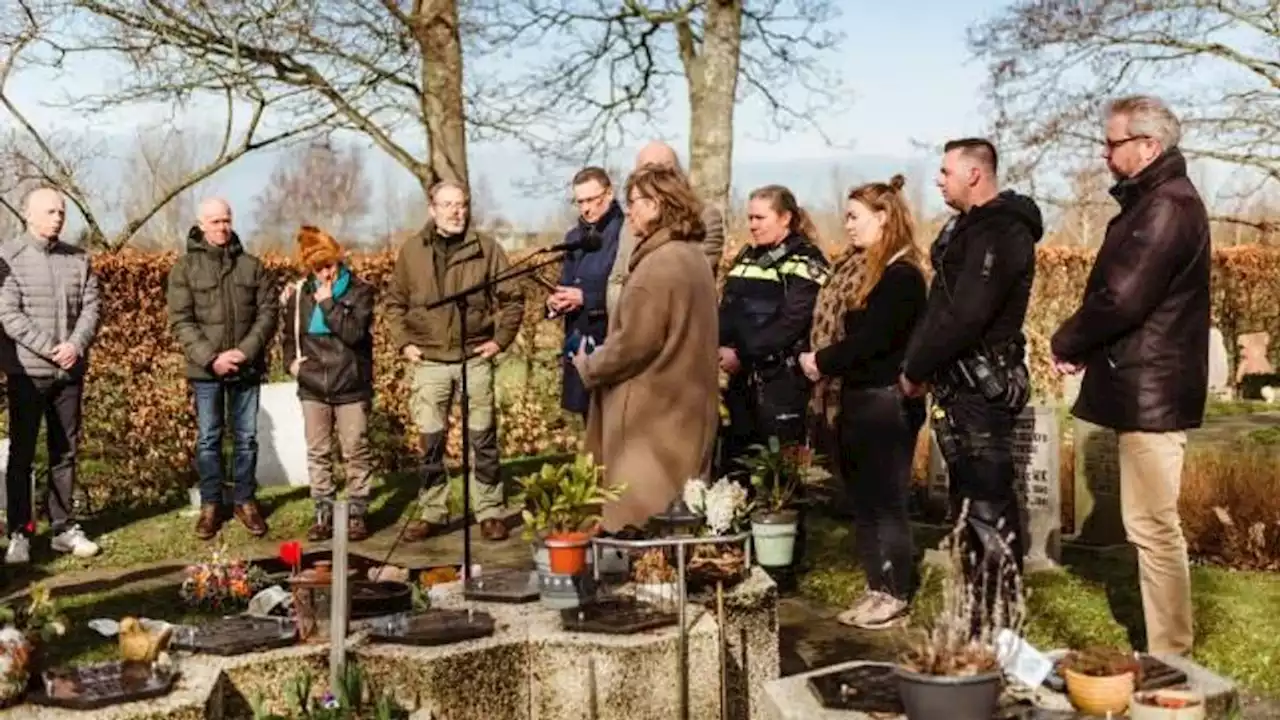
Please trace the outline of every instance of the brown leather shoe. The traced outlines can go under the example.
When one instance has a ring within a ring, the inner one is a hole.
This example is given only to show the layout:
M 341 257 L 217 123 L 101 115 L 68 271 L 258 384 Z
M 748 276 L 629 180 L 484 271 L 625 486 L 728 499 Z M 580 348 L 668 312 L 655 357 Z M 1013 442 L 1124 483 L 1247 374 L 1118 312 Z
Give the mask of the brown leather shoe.
M 260 512 L 257 502 L 253 500 L 236 506 L 234 510 L 234 515 L 254 537 L 261 537 L 268 533 L 268 527 Z
M 487 541 L 496 542 L 502 541 L 508 538 L 509 534 L 508 530 L 504 522 L 500 519 L 495 518 L 491 518 L 480 522 L 480 528 L 482 537 Z
M 362 541 L 368 538 L 370 534 L 364 517 L 360 515 L 353 515 L 348 518 L 348 537 L 349 541 L 354 542 Z
M 409 522 L 405 529 L 403 536 L 404 540 L 411 542 L 417 542 L 422 541 L 437 534 L 442 527 L 424 520 L 414 520 Z
M 314 542 L 323 542 L 332 539 L 333 535 L 333 529 L 331 524 L 317 520 L 309 529 L 307 535 L 308 540 Z
M 198 538 L 205 541 L 213 539 L 216 535 L 219 529 L 219 516 L 220 506 L 215 503 L 206 503 L 201 506 L 199 517 L 195 527 L 195 533 Z

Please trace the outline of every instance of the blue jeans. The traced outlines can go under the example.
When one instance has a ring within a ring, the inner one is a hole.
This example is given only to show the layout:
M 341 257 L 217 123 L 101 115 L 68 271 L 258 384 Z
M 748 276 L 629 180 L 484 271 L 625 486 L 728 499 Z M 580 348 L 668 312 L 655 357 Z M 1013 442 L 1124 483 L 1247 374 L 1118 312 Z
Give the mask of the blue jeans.
M 207 504 L 222 504 L 222 487 L 224 474 L 222 452 L 225 419 L 229 416 L 233 440 L 232 474 L 234 481 L 234 503 L 238 505 L 253 501 L 256 491 L 256 468 L 258 456 L 257 421 L 261 386 L 257 383 L 232 384 L 215 381 L 192 381 L 196 403 L 198 429 L 195 462 L 200 484 L 201 502 Z

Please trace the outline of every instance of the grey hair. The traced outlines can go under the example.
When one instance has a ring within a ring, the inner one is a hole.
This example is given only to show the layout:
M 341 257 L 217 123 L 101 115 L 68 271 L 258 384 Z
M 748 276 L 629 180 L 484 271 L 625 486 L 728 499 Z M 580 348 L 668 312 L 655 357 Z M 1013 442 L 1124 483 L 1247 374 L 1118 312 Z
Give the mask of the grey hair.
M 446 188 L 453 188 L 459 190 L 464 196 L 464 201 L 469 203 L 470 197 L 468 189 L 461 183 L 450 180 L 440 180 L 431 186 L 428 192 L 428 199 L 432 202 L 434 202 L 439 192 Z
M 1158 141 L 1164 150 L 1169 150 L 1177 147 L 1181 139 L 1181 124 L 1176 116 L 1160 98 L 1148 95 L 1133 95 L 1112 100 L 1107 107 L 1108 116 L 1123 115 L 1128 119 L 1128 132 L 1132 135 L 1149 137 Z

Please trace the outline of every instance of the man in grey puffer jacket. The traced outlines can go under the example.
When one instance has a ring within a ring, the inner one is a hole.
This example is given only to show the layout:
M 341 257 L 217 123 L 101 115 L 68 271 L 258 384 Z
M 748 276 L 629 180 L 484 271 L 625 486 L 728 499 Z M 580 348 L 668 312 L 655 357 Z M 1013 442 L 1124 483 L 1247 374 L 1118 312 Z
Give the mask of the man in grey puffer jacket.
M 10 534 L 6 564 L 29 563 L 31 535 L 35 532 L 31 476 L 41 418 L 46 418 L 50 476 L 47 500 L 55 551 L 91 558 L 99 549 L 70 517 L 76 470 L 76 451 L 80 437 L 82 392 L 89 350 L 98 330 L 100 305 L 98 282 L 92 271 L 87 253 L 58 239 L 65 221 L 65 201 L 55 189 L 41 188 L 29 194 L 24 204 L 26 233 L 0 246 L 0 368 L 6 373 L 10 443 L 6 476 L 7 520 Z

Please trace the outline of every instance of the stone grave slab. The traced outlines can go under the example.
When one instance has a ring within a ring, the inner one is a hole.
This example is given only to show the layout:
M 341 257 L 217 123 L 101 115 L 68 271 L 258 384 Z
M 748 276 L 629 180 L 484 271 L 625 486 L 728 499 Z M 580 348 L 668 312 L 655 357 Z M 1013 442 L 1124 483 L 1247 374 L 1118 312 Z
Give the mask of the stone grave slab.
M 243 616 L 225 618 L 197 626 L 176 626 L 170 642 L 171 648 L 205 654 L 224 656 L 231 656 L 288 646 L 297 642 L 297 632 L 295 624 L 290 620 L 283 618 L 267 618 Z
M 495 622 L 493 616 L 487 613 L 470 609 L 464 610 L 433 609 L 411 615 L 396 615 L 378 619 L 369 623 L 369 637 L 370 641 L 394 644 L 428 646 L 446 645 L 491 636 L 495 630 Z
M 295 382 L 264 383 L 261 387 L 258 417 L 258 432 L 259 450 L 256 474 L 259 484 L 267 486 L 307 486 L 309 482 L 304 420 Z
M 1120 506 L 1120 472 L 1117 433 L 1113 430 L 1076 418 L 1074 424 L 1075 460 L 1074 503 L 1074 542 L 1095 546 L 1118 546 L 1126 543 Z
M 617 596 L 595 601 L 579 608 L 570 608 L 560 611 L 564 629 L 573 632 L 612 634 L 630 634 L 672 625 L 678 622 L 678 614 L 662 610 L 655 605 L 624 596 Z
M 1028 570 L 1050 569 L 1058 566 L 1061 558 L 1061 525 L 1062 511 L 1060 473 L 1060 450 L 1061 438 L 1056 407 L 1029 405 L 1015 422 L 1013 451 L 1016 485 L 1021 496 L 1021 513 L 1026 549 L 1024 559 Z
M 1223 399 L 1229 399 L 1232 394 L 1232 385 L 1230 375 L 1230 358 L 1226 347 L 1224 335 L 1218 327 L 1211 327 L 1209 335 L 1209 355 L 1208 390 L 1210 395 Z
M 105 707 L 155 698 L 169 693 L 173 688 L 177 677 L 176 673 L 155 670 L 148 664 L 114 661 L 63 669 L 45 671 L 43 687 L 27 695 L 29 703 L 80 711 L 97 710 Z

